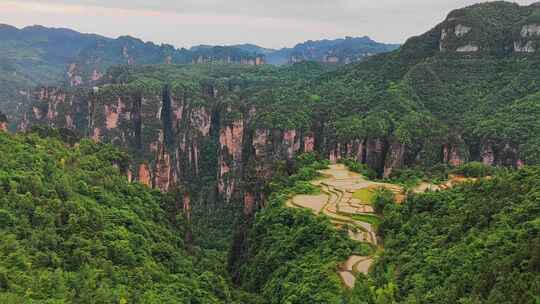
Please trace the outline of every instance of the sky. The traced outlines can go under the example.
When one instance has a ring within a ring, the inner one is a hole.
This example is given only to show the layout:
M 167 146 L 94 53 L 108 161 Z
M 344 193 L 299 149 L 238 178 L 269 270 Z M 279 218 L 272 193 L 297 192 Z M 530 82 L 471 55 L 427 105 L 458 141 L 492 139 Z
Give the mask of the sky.
M 309 40 L 341 38 L 347 36 L 369 36 L 377 41 L 391 43 L 402 43 L 409 37 L 425 32 L 443 20 L 451 10 L 480 2 L 479 0 L 216 0 L 0 0 L 0 22 L 20 27 L 37 24 L 52 27 L 64 27 L 87 33 L 94 33 L 114 38 L 123 35 L 129 35 L 148 41 L 171 44 L 177 47 L 188 47 L 200 44 L 225 45 L 241 43 L 252 43 L 265 47 L 273 48 L 290 47 L 297 43 Z M 537 0 L 522 0 L 514 2 L 525 5 L 539 1 Z

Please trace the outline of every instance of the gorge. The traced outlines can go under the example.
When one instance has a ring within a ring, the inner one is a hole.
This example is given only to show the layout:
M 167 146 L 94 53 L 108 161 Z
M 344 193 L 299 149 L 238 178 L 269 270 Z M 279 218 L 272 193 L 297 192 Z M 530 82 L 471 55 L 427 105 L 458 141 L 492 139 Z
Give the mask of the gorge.
M 378 44 L 366 37 L 304 42 L 288 52 L 290 65 L 265 64 L 274 51 L 252 45 L 202 46 L 184 49 L 144 42 L 131 37 L 109 38 L 57 29 L 42 46 L 29 43 L 28 37 L 48 30 L 39 26 L 20 30 L 0 25 L 0 41 L 17 41 L 16 47 L 0 57 L 0 68 L 8 70 L 0 78 L 0 143 L 0 229 L 6 237 L 0 243 L 0 303 L 92 303 L 93 296 L 100 303 L 235 303 L 274 304 L 327 303 L 537 303 L 540 288 L 540 4 L 523 6 L 498 0 L 454 10 L 439 25 L 399 46 Z M 29 67 L 27 59 L 11 58 L 22 49 L 46 58 L 62 49 L 62 59 Z M 45 78 L 36 75 L 56 70 Z M 368 45 L 350 46 L 359 41 Z

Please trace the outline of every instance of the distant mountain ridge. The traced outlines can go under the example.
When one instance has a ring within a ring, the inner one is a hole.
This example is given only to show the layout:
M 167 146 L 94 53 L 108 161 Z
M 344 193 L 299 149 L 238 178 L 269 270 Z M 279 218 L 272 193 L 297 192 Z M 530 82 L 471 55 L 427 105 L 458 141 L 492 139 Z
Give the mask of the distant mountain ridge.
M 378 43 L 367 37 L 303 42 L 292 48 L 277 50 L 262 47 L 249 43 L 226 46 L 199 45 L 188 49 L 182 48 L 178 49 L 171 45 L 148 42 L 129 36 L 121 36 L 117 38 L 111 38 L 95 34 L 87 34 L 64 28 L 50 28 L 38 25 L 20 28 L 0 23 L 0 108 L 8 117 L 10 121 L 17 121 L 19 114 L 23 112 L 32 88 L 38 85 L 47 85 L 92 86 L 100 82 L 110 67 L 117 65 L 176 64 L 202 64 L 215 62 L 253 65 L 268 64 L 281 65 L 310 60 L 329 63 L 340 64 L 358 61 L 369 55 L 393 50 L 399 46 Z
M 266 48 L 251 44 L 244 44 L 232 45 L 228 47 L 241 49 L 245 51 L 265 56 L 265 62 L 269 64 L 278 65 L 292 64 L 304 61 L 315 61 L 323 63 L 340 64 L 346 64 L 360 61 L 365 58 L 375 54 L 392 51 L 400 47 L 400 44 L 390 44 L 380 43 L 367 36 L 361 37 L 348 37 L 336 39 L 310 40 L 298 44 L 291 48 L 273 49 Z M 209 45 L 199 45 L 191 48 L 190 50 L 198 50 L 214 47 Z

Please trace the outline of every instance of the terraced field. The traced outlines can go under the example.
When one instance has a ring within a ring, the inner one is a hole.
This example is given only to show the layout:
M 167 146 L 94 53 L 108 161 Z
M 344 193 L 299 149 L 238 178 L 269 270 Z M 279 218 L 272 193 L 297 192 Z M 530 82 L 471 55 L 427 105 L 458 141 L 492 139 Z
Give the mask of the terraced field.
M 386 188 L 395 193 L 398 202 L 402 196 L 402 188 L 393 184 L 377 183 L 366 180 L 359 174 L 349 171 L 343 164 L 331 165 L 328 169 L 320 171 L 325 177 L 311 183 L 321 188 L 321 195 L 297 195 L 287 202 L 288 207 L 311 209 L 315 214 L 326 214 L 337 227 L 346 227 L 350 237 L 354 240 L 370 244 L 374 248 L 373 253 L 380 245 L 374 225 L 379 220 L 376 216 L 369 200 L 371 196 L 361 192 L 368 190 L 372 191 L 377 188 Z M 348 258 L 339 270 L 339 274 L 344 284 L 349 288 L 354 287 L 356 274 L 361 273 L 367 274 L 373 261 L 373 256 L 363 256 L 353 255 Z M 359 192 L 363 195 L 353 195 Z
M 385 188 L 394 193 L 394 198 L 397 203 L 403 202 L 406 196 L 402 187 L 394 184 L 374 182 L 367 180 L 361 175 L 351 171 L 341 164 L 335 164 L 324 170 L 320 170 L 324 177 L 311 183 L 321 189 L 321 193 L 316 195 L 299 195 L 295 196 L 287 202 L 287 207 L 311 209 L 315 214 L 326 214 L 337 228 L 346 227 L 351 239 L 371 245 L 374 253 L 381 246 L 376 233 L 376 227 L 380 221 L 373 208 L 371 200 L 376 189 Z M 367 274 L 374 260 L 374 256 L 364 256 L 352 255 L 344 262 L 339 270 L 339 274 L 345 286 L 353 288 L 356 280 L 355 276 L 359 273 Z M 412 193 L 423 193 L 427 191 L 439 191 L 448 189 L 460 183 L 475 181 L 477 179 L 451 176 L 449 180 L 445 183 L 437 185 L 424 182 L 412 189 Z

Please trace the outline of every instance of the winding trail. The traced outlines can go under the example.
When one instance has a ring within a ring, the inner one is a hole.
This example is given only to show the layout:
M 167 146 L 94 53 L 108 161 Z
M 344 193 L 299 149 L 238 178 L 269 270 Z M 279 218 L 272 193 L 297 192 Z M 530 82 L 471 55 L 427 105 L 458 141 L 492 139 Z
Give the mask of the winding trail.
M 288 207 L 309 209 L 318 214 L 326 214 L 337 228 L 345 226 L 351 239 L 369 244 L 375 249 L 381 246 L 376 234 L 375 228 L 370 223 L 360 220 L 354 219 L 354 215 L 375 216 L 373 208 L 370 202 L 364 202 L 353 197 L 353 193 L 362 189 L 369 189 L 386 188 L 395 193 L 396 200 L 399 201 L 403 189 L 395 185 L 368 181 L 361 175 L 348 170 L 345 166 L 341 164 L 331 165 L 328 169 L 320 171 L 324 177 L 311 183 L 320 188 L 322 193 L 318 195 L 299 195 L 295 196 L 286 203 Z M 345 286 L 349 288 L 353 288 L 356 280 L 356 275 L 359 273 L 367 274 L 373 262 L 373 256 L 364 256 L 352 255 L 343 264 L 340 268 L 339 274 Z

